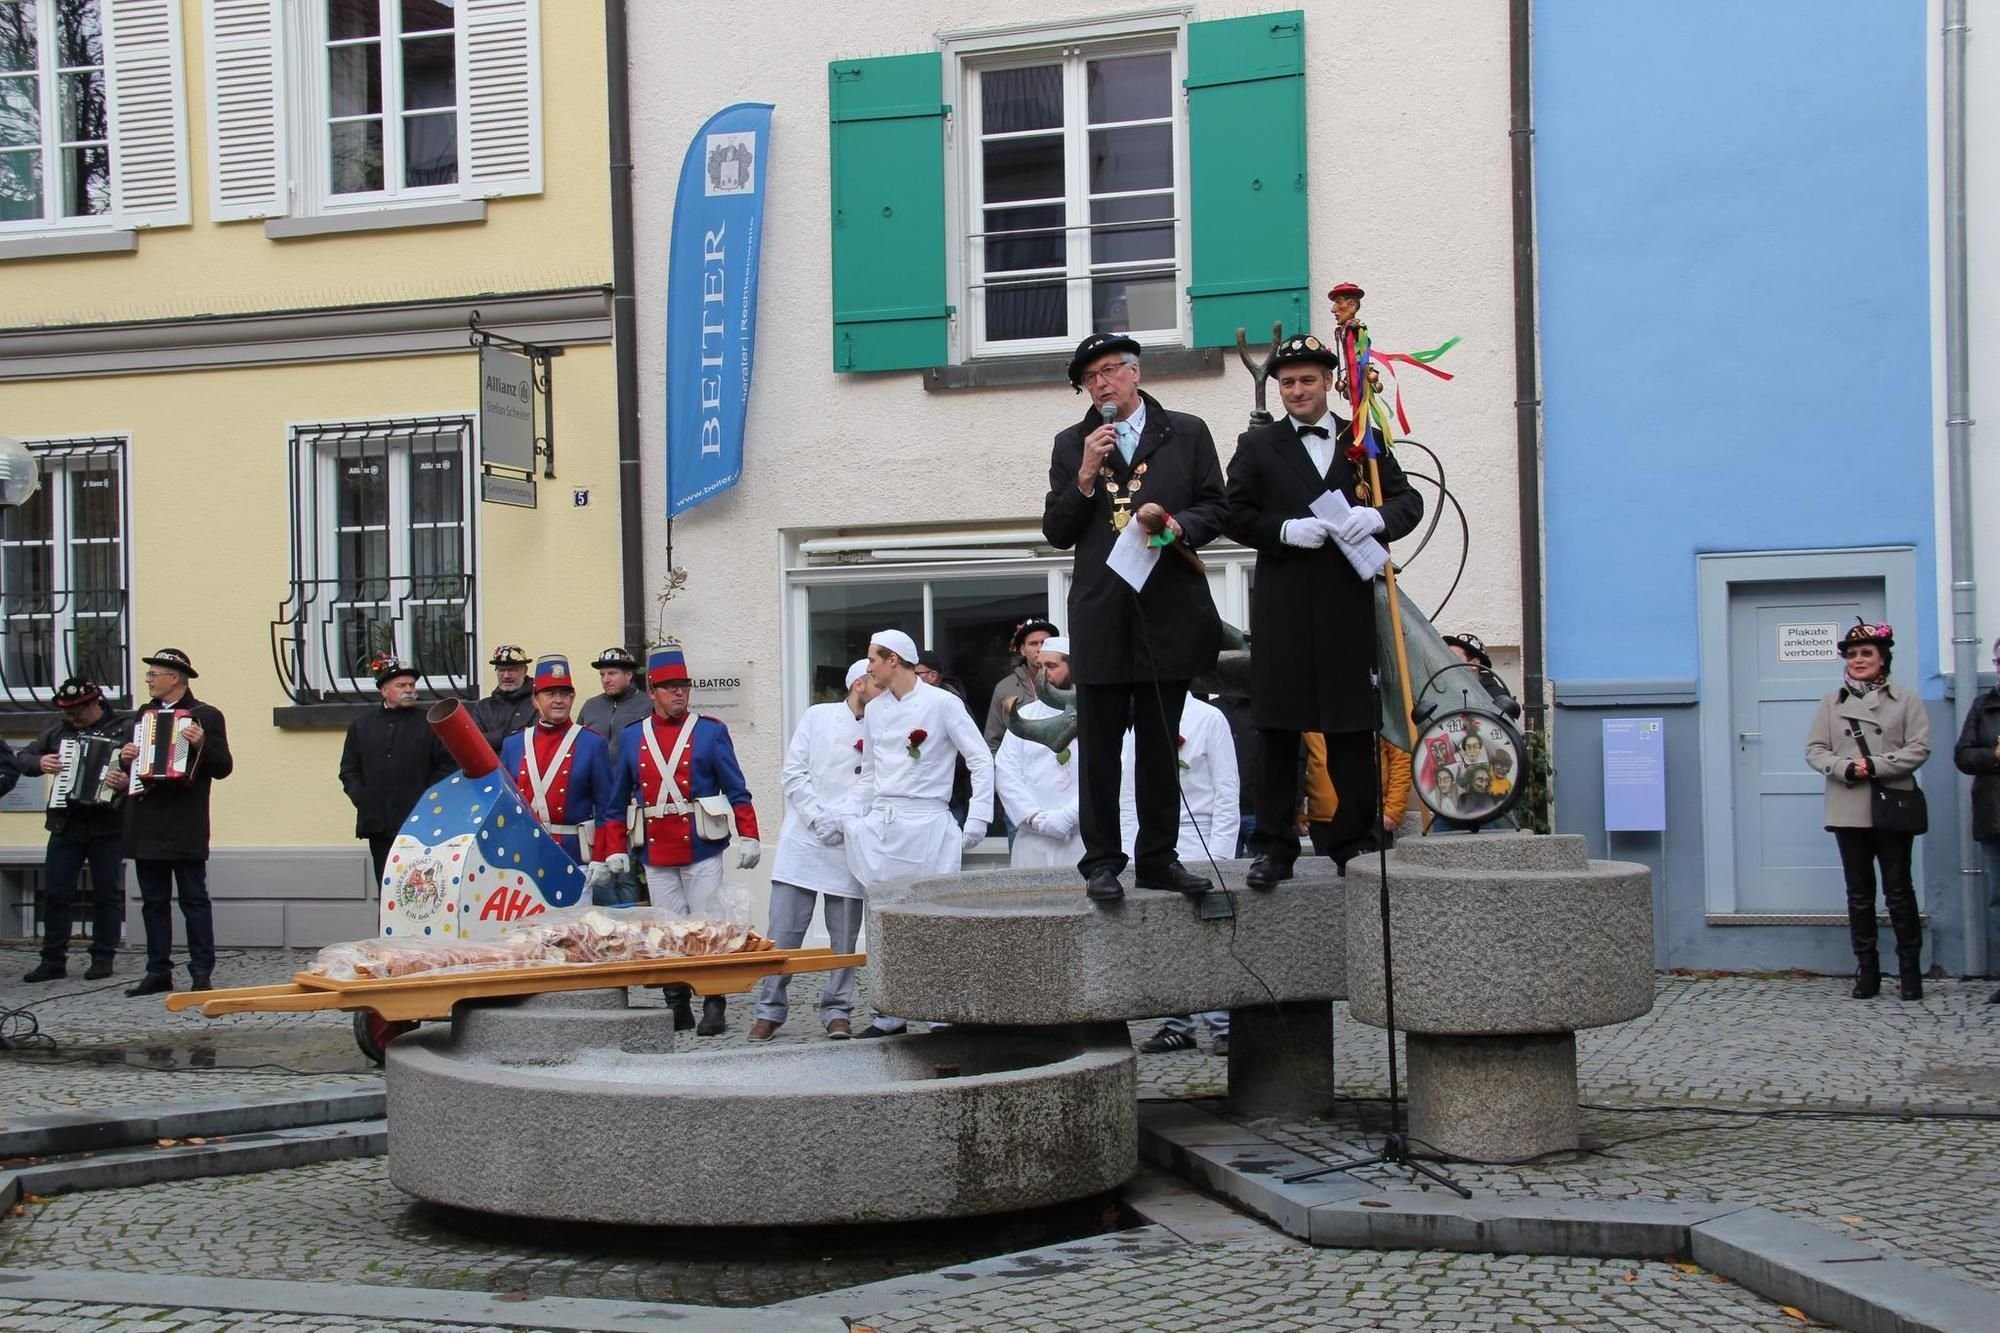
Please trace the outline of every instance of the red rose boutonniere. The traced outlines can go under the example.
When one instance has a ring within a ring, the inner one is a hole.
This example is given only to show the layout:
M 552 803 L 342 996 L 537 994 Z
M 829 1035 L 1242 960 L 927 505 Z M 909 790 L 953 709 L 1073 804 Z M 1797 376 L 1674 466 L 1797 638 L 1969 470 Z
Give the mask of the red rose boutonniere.
M 863 739 L 857 738 L 853 745 L 853 749 L 857 752 L 861 752 L 864 747 Z
M 1176 759 L 1178 768 L 1182 770 L 1189 770 L 1191 767 L 1186 760 L 1181 758 L 1177 754 Z M 1177 735 L 1176 740 L 1177 749 L 1184 748 L 1186 739 L 1184 735 Z
M 909 733 L 907 753 L 912 760 L 919 760 L 921 756 L 921 746 L 927 739 L 927 731 L 921 728 L 914 729 Z

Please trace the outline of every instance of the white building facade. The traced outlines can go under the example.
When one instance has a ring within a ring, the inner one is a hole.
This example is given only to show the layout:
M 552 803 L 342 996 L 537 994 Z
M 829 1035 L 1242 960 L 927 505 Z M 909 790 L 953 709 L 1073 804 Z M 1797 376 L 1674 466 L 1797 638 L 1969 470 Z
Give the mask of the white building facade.
M 1320 2 L 1298 9 L 1024 0 L 1004 26 L 966 27 L 968 7 L 931 0 L 749 8 L 713 0 L 633 10 L 632 82 L 648 586 L 663 587 L 671 564 L 687 571 L 659 624 L 684 644 L 695 676 L 741 681 L 726 715 L 767 827 L 782 817 L 778 770 L 790 727 L 806 705 L 832 696 L 872 630 L 895 624 L 945 657 L 981 712 L 1008 663 L 1008 630 L 1030 614 L 1064 625 L 1069 560 L 1039 533 L 1052 438 L 1085 411 L 1062 372 L 1073 345 L 1092 330 L 1131 331 L 1146 347 L 1144 387 L 1166 405 L 1208 421 L 1225 465 L 1252 407 L 1252 382 L 1235 355 L 1236 328 L 1261 347 L 1279 321 L 1288 333 L 1327 324 L 1325 289 L 1344 279 L 1369 289 L 1364 315 L 1380 348 L 1410 351 L 1462 338 L 1441 364 L 1455 379 L 1403 376 L 1414 436 L 1438 452 L 1470 523 L 1470 550 L 1433 486 L 1419 485 L 1443 519 L 1405 584 L 1443 628 L 1480 634 L 1512 677 L 1521 636 L 1514 423 L 1506 7 L 1357 11 Z M 741 483 L 667 525 L 664 471 L 666 263 L 677 169 L 690 138 L 717 109 L 742 100 L 775 103 L 767 174 L 758 339 Z M 1204 551 L 1223 618 L 1247 628 L 1253 553 L 1225 546 Z M 1415 450 L 1404 466 L 1435 471 Z

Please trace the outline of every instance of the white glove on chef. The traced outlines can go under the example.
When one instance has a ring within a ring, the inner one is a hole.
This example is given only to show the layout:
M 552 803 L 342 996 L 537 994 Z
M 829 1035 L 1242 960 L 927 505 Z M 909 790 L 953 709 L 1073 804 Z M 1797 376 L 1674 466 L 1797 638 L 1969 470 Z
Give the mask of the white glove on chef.
M 608 877 L 622 876 L 629 873 L 631 868 L 630 856 L 626 853 L 613 853 L 607 857 L 600 863 L 606 871 Z
M 1031 817 L 1030 826 L 1033 831 L 1044 836 L 1057 839 L 1066 839 L 1076 831 L 1078 816 L 1076 811 L 1064 809 L 1038 811 Z
M 1280 537 L 1284 544 L 1304 549 L 1316 549 L 1324 546 L 1328 538 L 1328 527 L 1318 518 L 1299 518 L 1285 521 L 1281 526 Z
M 756 867 L 761 857 L 761 844 L 756 838 L 738 838 L 734 844 L 736 860 L 735 867 L 740 870 L 748 870 Z
M 817 840 L 826 847 L 839 847 L 844 841 L 844 832 L 839 821 L 831 816 L 823 815 L 810 821 L 809 827 Z
M 1335 530 L 1335 535 L 1345 542 L 1354 543 L 1379 533 L 1385 529 L 1385 522 L 1379 509 L 1365 506 L 1356 506 L 1351 508 Z
M 966 851 L 972 850 L 984 839 L 988 825 L 985 820 L 968 820 L 964 826 L 962 848 Z

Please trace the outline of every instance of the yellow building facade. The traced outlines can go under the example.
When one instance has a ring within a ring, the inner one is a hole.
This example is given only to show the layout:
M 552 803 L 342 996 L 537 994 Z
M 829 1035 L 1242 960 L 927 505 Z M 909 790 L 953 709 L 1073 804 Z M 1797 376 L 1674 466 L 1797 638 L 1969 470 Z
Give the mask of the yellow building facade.
M 127 709 L 144 696 L 138 659 L 166 644 L 185 650 L 200 673 L 194 691 L 226 713 L 236 772 L 214 788 L 211 888 L 220 943 L 311 945 L 375 932 L 376 893 L 337 773 L 345 725 L 375 697 L 366 659 L 384 650 L 414 661 L 429 693 L 484 693 L 494 644 L 568 654 L 578 669 L 620 636 L 620 551 L 603 30 L 599 8 L 514 0 L 9 0 L 0 4 L 0 433 L 27 441 L 43 462 L 41 493 L 0 516 L 0 734 L 18 746 L 54 722 L 52 686 L 73 672 L 98 677 Z M 553 457 L 534 459 L 535 508 L 485 500 L 474 317 L 483 331 L 558 351 L 539 401 Z M 25 777 L 0 812 L 0 936 L 29 932 L 43 842 L 43 782 Z

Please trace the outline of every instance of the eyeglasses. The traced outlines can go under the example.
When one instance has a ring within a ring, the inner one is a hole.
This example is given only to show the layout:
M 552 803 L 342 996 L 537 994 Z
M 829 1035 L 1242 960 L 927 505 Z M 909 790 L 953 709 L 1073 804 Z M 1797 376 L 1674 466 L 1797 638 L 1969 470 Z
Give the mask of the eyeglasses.
M 1082 383 L 1088 385 L 1108 381 L 1114 375 L 1122 372 L 1129 368 L 1129 363 L 1121 362 L 1113 366 L 1102 370 L 1086 372 L 1082 377 Z
M 149 670 L 143 673 L 144 679 L 152 680 L 178 676 L 179 673 L 168 671 L 159 671 Z

